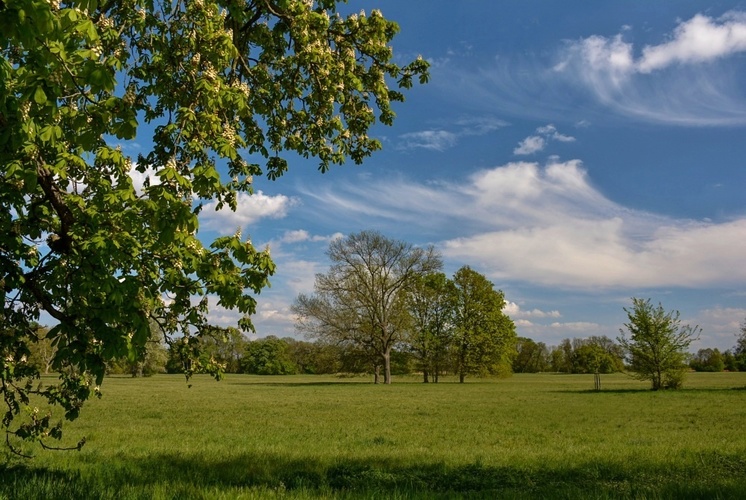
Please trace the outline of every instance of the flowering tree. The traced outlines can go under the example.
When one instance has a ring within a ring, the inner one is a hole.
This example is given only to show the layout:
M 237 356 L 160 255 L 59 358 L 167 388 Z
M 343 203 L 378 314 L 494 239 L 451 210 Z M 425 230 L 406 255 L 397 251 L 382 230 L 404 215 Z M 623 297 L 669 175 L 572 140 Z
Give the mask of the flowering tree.
M 239 234 L 222 236 L 205 245 L 199 235 L 199 213 L 207 203 L 235 209 L 239 193 L 251 193 L 253 176 L 280 177 L 287 168 L 286 152 L 318 159 L 321 172 L 350 158 L 358 164 L 381 144 L 366 134 L 375 121 L 392 124 L 391 102 L 404 100 L 399 90 L 427 78 L 427 64 L 419 58 L 405 67 L 392 63 L 391 39 L 399 28 L 377 11 L 344 17 L 337 12 L 337 0 L 1 0 L 0 5 L 0 284 L 4 297 L 0 318 L 0 383 L 6 411 L 2 420 L 7 443 L 17 451 L 18 438 L 39 441 L 61 437 L 61 426 L 51 424 L 49 414 L 28 408 L 32 393 L 63 407 L 68 420 L 76 417 L 83 403 L 101 385 L 107 359 L 142 357 L 151 319 L 167 340 L 176 335 L 183 338 L 179 345 L 198 348 L 193 333 L 205 328 L 209 296 L 242 313 L 241 328 L 250 330 L 256 299 L 245 291 L 259 293 L 275 269 L 268 251 L 259 251 Z M 56 348 L 53 366 L 61 374 L 59 383 L 38 389 L 31 381 L 39 371 L 28 362 L 30 348 L 37 340 L 33 326 L 43 312 L 56 322 L 47 335 Z M 129 158 L 119 146 L 135 139 L 145 148 L 137 158 Z M 209 361 L 201 369 L 220 375 L 220 365 Z M 137 190 L 132 177 L 148 175 L 148 180 Z

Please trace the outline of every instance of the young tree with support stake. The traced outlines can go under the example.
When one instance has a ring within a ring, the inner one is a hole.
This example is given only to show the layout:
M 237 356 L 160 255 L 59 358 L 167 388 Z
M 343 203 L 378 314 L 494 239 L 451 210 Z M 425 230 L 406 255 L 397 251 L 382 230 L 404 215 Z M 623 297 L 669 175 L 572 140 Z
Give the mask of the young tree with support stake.
M 427 80 L 427 63 L 420 58 L 402 67 L 392 61 L 391 41 L 399 27 L 379 13 L 340 16 L 335 0 L 0 0 L 0 289 L 4 294 L 0 318 L 0 387 L 5 407 L 2 423 L 7 443 L 17 451 L 23 439 L 45 444 L 62 433 L 45 412 L 25 411 L 33 394 L 64 408 L 66 419 L 76 418 L 85 399 L 99 390 L 108 359 L 142 357 L 153 319 L 168 340 L 181 335 L 185 355 L 199 343 L 193 334 L 207 326 L 208 296 L 217 297 L 219 305 L 242 313 L 241 329 L 250 330 L 256 299 L 275 269 L 268 251 L 258 250 L 238 232 L 204 243 L 199 234 L 199 213 L 209 203 L 235 210 L 238 196 L 252 191 L 252 176 L 280 177 L 288 167 L 286 154 L 317 158 L 321 172 L 350 159 L 358 164 L 382 144 L 367 134 L 374 122 L 393 123 L 392 102 L 404 100 L 400 90 Z M 39 373 L 27 360 L 36 335 L 32 326 L 44 312 L 56 322 L 48 334 L 56 349 L 53 368 L 61 374 L 59 383 L 39 389 L 31 382 Z M 135 139 L 144 150 L 136 159 L 126 156 L 119 146 Z M 151 175 L 141 190 L 135 190 L 133 175 Z M 220 366 L 200 367 L 219 376 Z M 153 135 L 145 138 L 144 122 Z

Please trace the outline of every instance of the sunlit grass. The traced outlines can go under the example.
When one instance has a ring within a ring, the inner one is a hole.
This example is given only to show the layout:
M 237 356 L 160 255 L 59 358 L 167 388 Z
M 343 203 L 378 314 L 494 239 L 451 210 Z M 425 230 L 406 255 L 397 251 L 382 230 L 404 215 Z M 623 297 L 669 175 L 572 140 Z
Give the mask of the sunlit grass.
M 372 385 L 368 379 L 307 376 L 269 377 L 234 375 L 219 383 L 197 376 L 189 389 L 182 377 L 162 375 L 146 379 L 108 378 L 103 385 L 104 398 L 90 402 L 78 420 L 65 428 L 71 442 L 85 435 L 88 442 L 80 453 L 41 453 L 31 462 L 12 461 L 4 472 L 0 494 L 12 498 L 122 498 L 413 497 L 501 496 L 511 498 L 720 497 L 729 499 L 746 488 L 746 373 L 690 374 L 683 391 L 651 392 L 647 384 L 622 375 L 602 376 L 602 392 L 593 392 L 593 375 L 518 375 L 502 380 L 471 380 L 463 386 L 448 379 L 439 384 L 423 384 L 415 377 L 397 378 L 392 386 Z

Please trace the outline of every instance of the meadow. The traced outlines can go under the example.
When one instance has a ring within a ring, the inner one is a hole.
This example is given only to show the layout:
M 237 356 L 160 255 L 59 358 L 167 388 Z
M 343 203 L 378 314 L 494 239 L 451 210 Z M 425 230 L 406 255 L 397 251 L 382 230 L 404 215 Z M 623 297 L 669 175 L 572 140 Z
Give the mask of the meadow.
M 186 384 L 182 376 L 160 375 L 149 378 L 107 377 L 102 387 L 103 399 L 90 401 L 79 419 L 65 426 L 66 440 L 73 444 L 83 435 L 88 441 L 80 452 L 37 452 L 33 460 L 0 457 L 0 498 L 49 499 L 246 498 L 746 498 L 746 373 L 689 373 L 684 390 L 651 392 L 646 384 L 622 374 L 602 376 L 602 392 L 593 391 L 593 375 L 518 374 L 506 379 L 469 379 L 462 385 L 449 378 L 438 384 L 421 384 L 418 378 L 396 377 L 392 386 L 374 385 L 365 377 L 301 376 L 270 377 L 230 375 L 220 383 L 199 375 Z

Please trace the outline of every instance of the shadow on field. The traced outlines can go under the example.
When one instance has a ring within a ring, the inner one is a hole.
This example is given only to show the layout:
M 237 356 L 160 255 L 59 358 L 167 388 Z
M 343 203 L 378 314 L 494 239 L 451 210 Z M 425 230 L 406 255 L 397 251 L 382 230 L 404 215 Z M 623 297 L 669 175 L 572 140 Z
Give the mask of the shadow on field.
M 168 491 L 168 498 L 192 497 L 197 492 L 212 492 L 208 497 L 226 495 L 254 488 L 284 492 L 298 491 L 305 495 L 387 497 L 445 498 L 467 496 L 471 498 L 608 498 L 741 498 L 746 488 L 746 456 L 712 452 L 694 457 L 684 464 L 591 462 L 573 466 L 554 463 L 549 466 L 488 466 L 480 462 L 459 466 L 448 466 L 442 463 L 415 463 L 381 459 L 361 460 L 342 460 L 331 463 L 321 463 L 278 456 L 244 454 L 222 460 L 177 454 L 158 454 L 146 458 L 121 456 L 105 462 L 98 462 L 84 478 L 80 474 L 33 468 L 33 464 L 9 467 L 0 465 L 0 498 L 145 498 L 154 491 Z M 133 495 L 122 495 L 123 491 L 138 492 Z M 101 492 L 114 492 L 110 497 Z
M 550 392 L 573 394 L 620 394 L 643 393 L 653 394 L 657 393 L 662 394 L 671 394 L 684 393 L 688 394 L 697 393 L 717 393 L 737 391 L 746 391 L 746 387 L 732 387 L 710 388 L 694 388 L 666 389 L 662 389 L 654 392 L 650 387 L 645 388 L 634 388 L 602 389 L 598 391 L 594 389 L 557 389 Z
M 642 393 L 649 393 L 654 392 L 649 388 L 624 388 L 620 389 L 601 389 L 600 391 L 593 389 L 559 389 L 551 390 L 550 392 L 564 393 L 569 394 L 619 394 Z
M 269 382 L 265 381 L 259 382 L 247 382 L 241 381 L 228 383 L 231 385 L 266 386 L 277 387 L 303 387 L 326 386 L 347 386 L 351 384 L 373 385 L 372 381 L 354 380 L 349 381 L 335 381 L 313 382 Z

